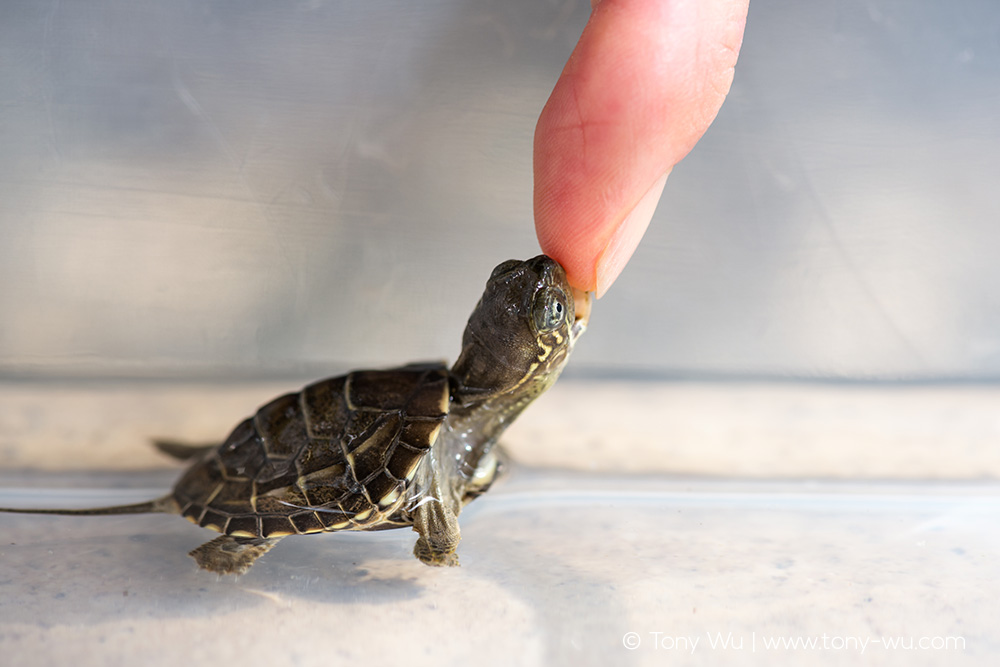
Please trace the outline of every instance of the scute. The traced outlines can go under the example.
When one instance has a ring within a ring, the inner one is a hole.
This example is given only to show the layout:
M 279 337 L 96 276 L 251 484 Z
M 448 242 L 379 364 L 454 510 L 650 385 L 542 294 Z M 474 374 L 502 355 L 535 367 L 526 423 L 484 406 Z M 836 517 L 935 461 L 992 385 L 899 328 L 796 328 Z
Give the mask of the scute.
M 412 398 L 408 406 L 408 414 L 415 416 L 433 419 L 443 419 L 449 408 L 449 391 L 447 373 L 441 372 L 435 376 L 429 377 L 419 388 Z
M 429 448 L 436 439 L 439 430 L 441 426 L 441 420 L 408 420 L 405 425 L 400 437 L 401 441 L 413 448 L 419 450 L 425 450 Z
M 388 457 L 399 438 L 401 427 L 401 419 L 397 413 L 382 413 L 376 423 L 369 427 L 363 434 L 352 441 L 348 449 L 349 461 L 353 467 L 355 478 L 360 482 L 364 483 L 371 477 L 384 470 Z
M 231 518 L 227 527 L 227 533 L 231 535 L 242 537 L 252 537 L 260 535 L 260 520 L 258 516 L 254 515 L 244 515 Z
M 215 493 L 204 499 L 198 499 L 213 509 L 231 514 L 240 514 L 246 511 L 254 493 L 253 482 L 234 482 L 230 481 L 218 485 Z
M 310 446 L 305 449 L 295 461 L 295 466 L 299 477 L 304 478 L 314 474 L 319 473 L 338 466 L 346 466 L 348 462 L 340 442 L 334 441 L 320 441 L 312 441 Z
M 345 387 L 345 397 L 348 407 L 352 410 L 398 410 L 403 407 L 415 389 L 414 382 L 415 378 L 410 375 L 394 376 L 383 378 L 378 371 L 359 371 L 349 375 L 349 381 Z
M 350 412 L 344 400 L 344 387 L 348 376 L 342 376 L 317 382 L 304 388 L 301 393 L 301 403 L 307 428 L 307 434 L 310 439 L 334 439 L 340 437 L 350 416 Z
M 262 515 L 269 514 L 291 513 L 300 510 L 309 506 L 308 501 L 298 491 L 295 487 L 283 487 L 264 496 L 257 496 L 254 504 L 256 512 Z
M 401 443 L 394 451 L 391 457 L 387 463 L 386 470 L 390 474 L 396 479 L 401 480 L 411 480 L 414 472 L 424 454 L 423 450 L 415 451 Z
M 207 455 L 187 471 L 175 487 L 174 496 L 185 517 L 198 524 L 239 538 L 275 538 L 290 534 L 349 529 L 370 529 L 391 520 L 393 511 L 406 499 L 406 486 L 412 482 L 413 473 L 434 442 L 449 408 L 448 372 L 444 364 L 425 364 L 380 371 L 362 371 L 308 385 L 301 392 L 280 397 L 260 408 L 254 417 L 239 424 L 219 448 Z
M 229 515 L 214 511 L 207 507 L 202 514 L 199 524 L 200 526 L 221 532 L 226 530 L 229 519 Z
M 297 532 L 289 517 L 285 516 L 260 516 L 261 528 L 261 536 L 268 538 L 281 537 L 296 534 Z
M 398 481 L 392 477 L 385 470 L 381 470 L 376 473 L 374 477 L 366 483 L 366 489 L 372 502 L 376 504 L 382 504 L 383 499 L 387 497 L 398 485 Z
M 264 449 L 263 440 L 253 421 L 249 419 L 241 423 L 217 452 L 221 465 L 222 476 L 228 480 L 247 481 L 255 478 L 263 465 L 267 462 L 267 455 Z
M 326 530 L 340 530 L 350 526 L 350 515 L 344 512 L 335 510 L 324 510 L 322 511 L 317 511 L 316 514 Z
M 337 464 L 301 477 L 297 484 L 304 497 L 306 507 L 321 507 L 342 502 L 349 496 L 360 492 L 360 487 L 348 470 L 346 464 Z
M 302 512 L 289 517 L 297 532 L 301 534 L 306 534 L 324 531 L 324 526 L 315 512 Z
M 268 456 L 274 458 L 285 458 L 296 455 L 308 445 L 309 439 L 304 416 L 300 406 L 300 394 L 288 394 L 277 399 L 261 408 L 255 416 L 255 425 L 262 438 Z

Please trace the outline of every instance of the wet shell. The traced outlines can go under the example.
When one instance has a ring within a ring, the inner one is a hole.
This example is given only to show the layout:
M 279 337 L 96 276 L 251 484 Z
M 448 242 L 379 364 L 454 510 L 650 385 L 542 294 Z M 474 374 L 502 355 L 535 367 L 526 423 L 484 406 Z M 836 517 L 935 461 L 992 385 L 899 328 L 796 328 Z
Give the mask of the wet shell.
M 235 537 L 273 538 L 326 531 L 387 529 L 408 523 L 402 514 L 417 468 L 434 443 L 449 408 L 448 370 L 444 364 L 424 364 L 379 371 L 361 371 L 311 384 L 299 392 L 276 398 L 235 428 L 223 444 L 205 454 L 179 481 L 172 492 L 183 516 L 195 524 Z

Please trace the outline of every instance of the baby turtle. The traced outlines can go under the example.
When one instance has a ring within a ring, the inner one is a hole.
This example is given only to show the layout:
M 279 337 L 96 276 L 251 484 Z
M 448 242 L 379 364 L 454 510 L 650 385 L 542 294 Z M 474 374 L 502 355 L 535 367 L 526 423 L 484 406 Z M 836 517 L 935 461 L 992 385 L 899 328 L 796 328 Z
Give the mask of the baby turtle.
M 196 459 L 167 496 L 140 504 L 77 510 L 0 508 L 4 512 L 76 515 L 101 515 L 158 512 L 179 514 L 199 525 L 223 534 L 190 552 L 201 568 L 223 574 L 240 574 L 285 536 L 346 530 L 377 530 L 410 526 L 419 534 L 413 554 L 428 566 L 458 565 L 456 550 L 460 537 L 457 517 L 464 505 L 487 490 L 500 470 L 495 441 L 524 408 L 555 382 L 586 323 L 586 314 L 576 315 L 573 292 L 560 265 L 543 254 L 527 261 L 507 260 L 494 269 L 465 329 L 460 357 L 449 370 L 444 363 L 417 364 L 386 370 L 364 370 L 320 381 L 270 402 L 236 427 L 222 445 L 204 448 L 161 443 L 161 449 L 179 458 Z

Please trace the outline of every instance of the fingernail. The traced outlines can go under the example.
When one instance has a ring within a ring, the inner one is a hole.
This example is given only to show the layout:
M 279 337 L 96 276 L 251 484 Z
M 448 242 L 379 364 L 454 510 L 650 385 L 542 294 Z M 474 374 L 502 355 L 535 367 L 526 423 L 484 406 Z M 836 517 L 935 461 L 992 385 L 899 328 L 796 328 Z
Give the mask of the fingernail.
M 598 259 L 595 269 L 596 281 L 596 297 L 601 298 L 618 277 L 631 257 L 642 238 L 650 222 L 660 198 L 670 170 L 657 179 L 632 210 L 621 222 Z
M 574 300 L 574 305 L 575 319 L 583 321 L 588 323 L 592 304 L 589 292 L 584 291 L 576 288 L 572 288 L 572 293 Z

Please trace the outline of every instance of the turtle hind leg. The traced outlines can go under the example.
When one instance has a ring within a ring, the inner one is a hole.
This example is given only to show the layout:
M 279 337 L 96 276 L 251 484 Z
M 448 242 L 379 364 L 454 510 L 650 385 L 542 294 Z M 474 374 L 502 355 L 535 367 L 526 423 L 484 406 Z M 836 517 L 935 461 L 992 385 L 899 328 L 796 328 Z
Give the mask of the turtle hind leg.
M 219 444 L 191 444 L 168 440 L 154 439 L 153 444 L 159 451 L 175 459 L 182 461 L 189 461 L 202 456 L 208 452 L 217 448 Z
M 189 553 L 202 569 L 220 574 L 244 574 L 258 558 L 268 552 L 281 538 L 259 538 L 224 536 L 216 538 L 200 546 Z

